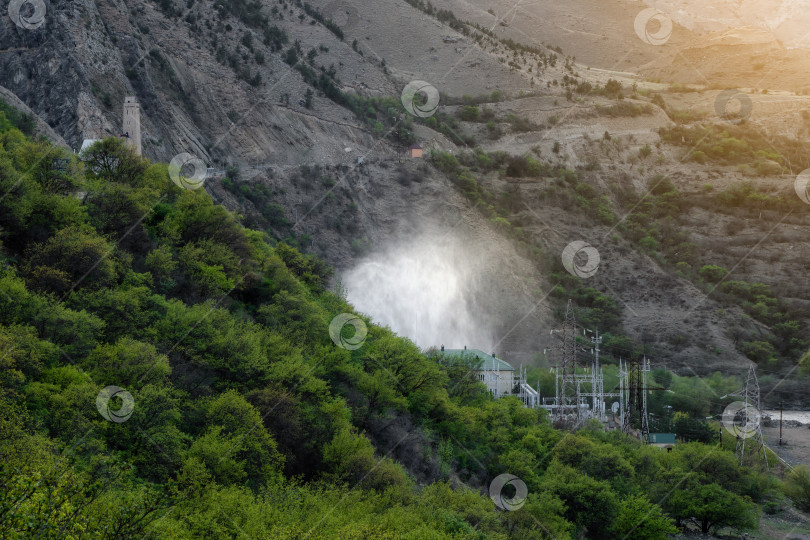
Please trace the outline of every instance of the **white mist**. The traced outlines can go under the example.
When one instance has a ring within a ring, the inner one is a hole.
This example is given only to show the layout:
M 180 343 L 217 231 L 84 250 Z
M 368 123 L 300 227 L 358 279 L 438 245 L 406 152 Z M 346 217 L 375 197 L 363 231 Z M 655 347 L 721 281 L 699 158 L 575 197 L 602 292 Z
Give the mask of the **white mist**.
M 410 339 L 423 349 L 444 345 L 449 348 L 479 348 L 488 352 L 494 341 L 485 307 L 478 304 L 485 286 L 481 270 L 484 253 L 453 238 L 441 236 L 424 235 L 414 240 L 389 246 L 365 258 L 342 276 L 348 300 L 360 312 L 370 315 L 376 323 L 388 326 L 399 335 Z

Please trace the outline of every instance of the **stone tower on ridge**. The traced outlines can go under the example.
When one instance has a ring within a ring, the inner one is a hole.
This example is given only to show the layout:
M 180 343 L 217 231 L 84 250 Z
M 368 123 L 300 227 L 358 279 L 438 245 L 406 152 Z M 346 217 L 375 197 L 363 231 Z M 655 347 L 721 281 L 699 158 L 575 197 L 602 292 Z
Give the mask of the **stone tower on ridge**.
M 131 96 L 125 97 L 123 116 L 123 130 L 122 135 L 127 137 L 126 142 L 138 155 L 142 155 L 140 116 L 140 107 L 135 98 Z

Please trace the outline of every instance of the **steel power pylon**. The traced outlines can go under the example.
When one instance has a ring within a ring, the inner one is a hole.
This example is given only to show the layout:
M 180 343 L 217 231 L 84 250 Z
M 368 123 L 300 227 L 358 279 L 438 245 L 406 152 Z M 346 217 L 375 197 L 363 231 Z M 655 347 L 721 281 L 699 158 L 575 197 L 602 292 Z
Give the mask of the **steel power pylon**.
M 631 418 L 635 412 L 639 417 L 641 439 L 645 442 L 649 442 L 649 423 L 647 407 L 647 396 L 650 389 L 647 378 L 650 368 L 649 360 L 644 356 L 639 359 L 619 363 L 621 426 L 622 430 L 629 434 L 632 430 Z M 657 387 L 655 389 L 662 389 Z
M 629 395 L 628 397 L 629 380 L 628 367 L 626 362 L 623 363 L 620 357 L 619 362 L 619 386 L 620 422 L 620 426 L 622 431 L 626 433 L 630 433 Z
M 641 415 L 641 430 L 643 442 L 648 443 L 649 441 L 649 423 L 647 403 L 648 391 L 648 386 L 647 375 L 650 371 L 649 362 L 645 355 L 642 360 L 642 363 L 639 369 L 642 382 L 641 383 L 641 405 L 640 409 Z
M 557 362 L 554 368 L 555 376 L 555 394 L 553 405 L 549 405 L 555 422 L 560 428 L 575 429 L 591 417 L 605 423 L 608 419 L 606 414 L 605 399 L 611 397 L 622 397 L 619 393 L 604 391 L 604 375 L 599 356 L 602 339 L 598 331 L 581 328 L 583 336 L 592 335 L 590 340 L 594 348 L 587 348 L 577 342 L 577 338 L 580 328 L 577 324 L 572 301 L 568 300 L 563 328 L 550 331 L 561 338 L 561 344 L 544 350 L 556 351 Z M 590 363 L 577 358 L 577 354 L 590 352 L 593 357 L 588 368 L 581 365 Z
M 600 351 L 599 346 L 602 342 L 602 338 L 599 334 L 598 330 L 592 330 L 585 329 L 582 333 L 592 333 L 593 335 L 590 339 L 594 345 L 593 352 L 593 361 L 591 369 L 592 371 L 590 381 L 591 387 L 591 391 L 582 397 L 591 397 L 592 403 L 591 415 L 601 421 L 605 421 L 605 399 L 603 370 L 600 363 L 599 353 Z
M 562 345 L 556 350 L 560 351 L 560 358 L 556 369 L 555 380 L 556 389 L 555 410 L 555 420 L 562 422 L 566 421 L 570 409 L 573 405 L 574 411 L 574 426 L 579 425 L 581 421 L 581 408 L 580 381 L 577 375 L 577 346 L 576 342 L 577 328 L 572 302 L 569 298 L 566 310 L 565 319 L 562 329 L 558 332 L 562 333 Z
M 764 441 L 761 428 L 761 415 L 760 390 L 754 365 L 750 365 L 745 383 L 740 391 L 731 395 L 740 396 L 745 405 L 741 410 L 741 425 L 748 430 L 750 424 L 754 425 L 753 429 L 744 432 L 742 437 L 738 432 L 735 451 L 742 465 L 745 456 L 746 442 L 749 438 L 753 439 L 748 446 L 753 445 L 758 458 L 763 460 L 767 470 L 768 464 Z

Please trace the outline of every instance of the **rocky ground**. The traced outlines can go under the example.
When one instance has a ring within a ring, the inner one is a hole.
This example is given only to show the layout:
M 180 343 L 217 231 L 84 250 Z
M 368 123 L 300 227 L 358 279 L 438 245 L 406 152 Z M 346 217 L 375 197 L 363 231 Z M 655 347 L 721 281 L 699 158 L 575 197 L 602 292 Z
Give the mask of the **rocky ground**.
M 270 202 L 281 207 L 277 225 L 265 226 L 274 237 L 297 236 L 303 248 L 325 258 L 341 273 L 423 229 L 470 239 L 481 258 L 477 308 L 491 324 L 499 350 L 515 363 L 528 362 L 545 346 L 557 306 L 545 296 L 554 284 L 468 202 L 442 173 L 418 160 L 407 160 L 356 116 L 316 91 L 311 109 L 303 106 L 307 83 L 263 39 L 262 31 L 237 17 L 216 15 L 212 2 L 198 0 L 191 8 L 176 4 L 179 15 L 166 13 L 155 2 L 87 1 L 54 4 L 42 31 L 25 32 L 3 17 L 0 28 L 0 84 L 14 94 L 72 148 L 84 139 L 118 134 L 122 97 L 135 94 L 141 104 L 146 157 L 167 161 L 181 151 L 193 152 L 219 171 L 236 164 L 243 169 L 231 191 L 216 178 L 205 187 L 219 202 L 260 224 Z M 515 55 L 501 42 L 472 40 L 401 0 L 312 1 L 312 5 L 331 15 L 345 31 L 343 41 L 291 3 L 269 19 L 290 36 L 282 52 L 299 39 L 303 53 L 315 49 L 314 69 L 335 67 L 343 91 L 364 96 L 397 97 L 407 81 L 428 80 L 443 94 L 440 112 L 454 115 L 453 99 L 502 91 L 506 99 L 490 106 L 500 117 L 511 113 L 546 127 L 517 133 L 505 127 L 502 138 L 485 138 L 482 124 L 461 124 L 483 149 L 521 154 L 531 151 L 578 170 L 584 180 L 610 196 L 611 183 L 643 190 L 648 177 L 668 174 L 680 190 L 698 201 L 708 183 L 717 191 L 749 179 L 775 193 L 789 191 L 794 176 L 787 174 L 748 178 L 736 168 L 685 163 L 687 149 L 662 143 L 656 131 L 672 122 L 657 105 L 640 117 L 610 117 L 600 113 L 612 100 L 591 94 L 568 101 L 558 82 L 569 75 L 597 86 L 612 78 L 641 91 L 632 103 L 650 104 L 643 93 L 660 90 L 668 108 L 712 115 L 721 87 L 741 84 L 753 103 L 750 122 L 777 136 L 806 137 L 810 103 L 803 94 L 806 57 L 756 33 L 718 34 L 716 29 L 692 30 L 676 23 L 671 39 L 659 47 L 643 42 L 632 25 L 643 4 L 624 0 L 578 0 L 572 3 L 438 0 L 433 3 L 502 37 L 540 48 L 561 47 L 556 67 L 528 72 L 529 64 L 508 65 Z M 720 306 L 691 284 L 606 228 L 583 223 L 580 210 L 543 205 L 535 196 L 550 183 L 549 178 L 519 182 L 526 231 L 534 244 L 555 255 L 572 239 L 586 239 L 600 249 L 604 261 L 592 285 L 620 299 L 625 330 L 631 337 L 656 344 L 656 362 L 686 373 L 743 372 L 748 361 L 737 350 L 733 333 L 736 327 L 757 328 L 733 306 Z M 694 205 L 682 221 L 706 261 L 735 269 L 735 277 L 772 283 L 798 308 L 810 309 L 806 263 L 810 258 L 808 215 L 738 215 Z M 465 151 L 428 126 L 417 126 L 417 138 L 426 148 Z M 497 195 L 515 185 L 494 175 L 481 181 Z M 255 204 L 237 192 L 254 192 L 260 187 L 270 194 Z M 656 149 L 647 161 L 636 158 L 646 144 Z M 321 166 L 309 180 L 301 166 Z M 245 71 L 263 81 L 255 87 L 243 75 Z M 606 131 L 612 135 L 612 145 L 598 143 Z M 551 223 L 555 235 L 541 232 Z M 563 149 L 553 157 L 555 142 Z
M 787 463 L 792 466 L 803 465 L 810 466 L 810 426 L 806 425 L 797 425 L 794 423 L 784 423 L 782 430 L 782 446 L 779 445 L 779 430 L 778 420 L 763 428 L 763 433 L 767 445 L 775 452 Z

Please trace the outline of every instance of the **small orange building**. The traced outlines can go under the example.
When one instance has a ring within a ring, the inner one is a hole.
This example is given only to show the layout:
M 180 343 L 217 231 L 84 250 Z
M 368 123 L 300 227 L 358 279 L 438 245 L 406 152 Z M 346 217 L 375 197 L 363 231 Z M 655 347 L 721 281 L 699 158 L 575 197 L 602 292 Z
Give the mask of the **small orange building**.
M 410 146 L 408 150 L 409 156 L 412 158 L 422 158 L 423 156 L 423 149 L 419 144 L 415 144 L 411 146 Z

